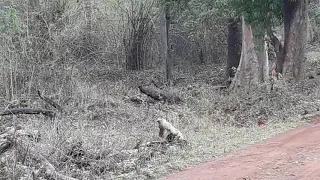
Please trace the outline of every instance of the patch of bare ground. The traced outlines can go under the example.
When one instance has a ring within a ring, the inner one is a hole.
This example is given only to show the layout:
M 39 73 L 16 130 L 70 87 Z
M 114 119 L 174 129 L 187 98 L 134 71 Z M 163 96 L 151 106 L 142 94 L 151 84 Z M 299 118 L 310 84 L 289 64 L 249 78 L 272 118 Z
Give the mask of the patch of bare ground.
M 186 170 L 181 172 L 173 173 L 164 179 L 171 180 L 169 179 L 181 180 L 198 179 L 207 180 L 212 179 L 217 180 L 230 179 L 259 179 L 263 180 L 272 179 L 286 180 L 301 179 L 313 179 L 315 180 L 320 178 L 320 163 L 319 159 L 320 149 L 320 142 L 319 138 L 320 134 L 319 117 L 319 115 L 312 117 L 312 118 L 315 123 L 309 124 L 281 134 L 261 143 L 249 147 L 230 154 L 211 162 L 189 168 Z

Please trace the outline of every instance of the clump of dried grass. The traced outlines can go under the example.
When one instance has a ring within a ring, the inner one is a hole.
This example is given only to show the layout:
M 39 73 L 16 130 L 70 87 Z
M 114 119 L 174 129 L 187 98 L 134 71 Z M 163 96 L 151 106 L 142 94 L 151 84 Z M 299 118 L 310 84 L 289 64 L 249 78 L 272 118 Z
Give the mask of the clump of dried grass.
M 224 80 L 224 67 L 217 65 L 201 65 L 184 62 L 178 62 L 175 71 L 175 86 L 163 88 L 178 95 L 185 101 L 183 105 L 153 104 L 144 103 L 138 104 L 125 100 L 133 96 L 144 96 L 139 93 L 138 85 L 147 84 L 152 80 L 163 81 L 164 73 L 160 68 L 136 72 L 126 72 L 122 70 L 124 59 L 121 42 L 122 28 L 118 20 L 114 19 L 117 15 L 116 11 L 104 12 L 94 10 L 105 7 L 101 2 L 95 4 L 78 4 L 68 8 L 50 3 L 44 6 L 37 6 L 35 11 L 39 11 L 39 16 L 51 23 L 48 28 L 35 16 L 29 17 L 36 28 L 29 36 L 16 35 L 17 41 L 5 33 L 0 50 L 10 62 L 0 59 L 0 85 L 5 88 L 0 88 L 1 107 L 5 107 L 9 102 L 3 100 L 13 100 L 22 97 L 27 98 L 30 107 L 40 107 L 45 105 L 34 94 L 39 89 L 65 108 L 65 113 L 58 116 L 53 122 L 40 116 L 29 116 L 23 115 L 11 118 L 2 118 L 6 123 L 2 126 L 14 126 L 18 124 L 29 130 L 39 130 L 42 141 L 31 145 L 51 163 L 59 173 L 81 179 L 145 179 L 156 178 L 172 169 L 180 169 L 191 163 L 198 163 L 256 142 L 296 126 L 300 123 L 297 119 L 288 120 L 287 117 L 299 115 L 306 110 L 312 112 L 319 104 L 319 85 L 313 83 L 302 86 L 308 89 L 299 90 L 298 86 L 279 86 L 277 91 L 269 93 L 256 92 L 249 95 L 231 94 L 211 87 Z M 28 151 L 14 148 L 0 158 L 0 168 L 5 170 L 0 172 L 3 177 L 32 178 L 31 172 L 38 170 L 40 159 L 31 155 Z M 189 144 L 185 147 L 172 146 L 166 147 L 158 146 L 135 150 L 136 143 L 158 140 L 158 127 L 154 120 L 159 117 L 165 118 L 183 133 Z M 57 19 L 50 17 L 50 12 L 57 8 L 64 12 Z M 260 119 L 270 120 L 264 128 L 258 127 L 255 122 Z M 85 18 L 90 11 L 94 11 L 90 19 Z
M 146 72 L 128 75 L 131 81 L 114 81 L 101 82 L 94 85 L 92 83 L 78 82 L 73 91 L 78 93 L 77 97 L 73 96 L 66 107 L 66 114 L 60 116 L 53 122 L 47 121 L 40 118 L 22 116 L 30 129 L 39 129 L 42 137 L 41 144 L 44 144 L 37 150 L 47 157 L 48 161 L 55 165 L 59 172 L 72 177 L 81 178 L 95 177 L 100 178 L 122 178 L 127 179 L 138 178 L 142 179 L 155 178 L 171 169 L 180 169 L 191 163 L 199 163 L 204 159 L 213 158 L 236 149 L 259 141 L 283 131 L 297 126 L 300 122 L 296 120 L 282 120 L 278 122 L 268 122 L 266 127 L 258 127 L 255 122 L 259 117 L 260 110 L 266 112 L 264 119 L 279 119 L 296 110 L 302 104 L 310 108 L 310 104 L 303 102 L 302 98 L 307 101 L 306 96 L 300 97 L 287 89 L 279 89 L 281 93 L 275 92 L 269 94 L 260 92 L 240 97 L 238 94 L 227 94 L 211 89 L 211 85 L 205 84 L 201 81 L 192 85 L 189 89 L 179 85 L 164 89 L 176 93 L 186 101 L 184 105 L 136 104 L 126 101 L 124 98 L 140 94 L 135 85 L 140 83 Z M 161 147 L 146 148 L 139 151 L 133 149 L 137 143 L 158 140 L 158 127 L 154 120 L 159 116 L 167 119 L 184 134 L 189 143 L 187 147 L 182 148 L 173 146 L 165 148 Z M 74 148 L 78 143 L 77 152 L 82 151 L 81 158 L 71 158 Z M 21 161 L 13 156 L 5 156 L 2 162 Z M 37 161 L 30 161 L 30 166 L 35 165 Z M 8 170 L 12 170 L 12 166 L 8 165 Z M 211 72 L 210 67 L 205 74 Z

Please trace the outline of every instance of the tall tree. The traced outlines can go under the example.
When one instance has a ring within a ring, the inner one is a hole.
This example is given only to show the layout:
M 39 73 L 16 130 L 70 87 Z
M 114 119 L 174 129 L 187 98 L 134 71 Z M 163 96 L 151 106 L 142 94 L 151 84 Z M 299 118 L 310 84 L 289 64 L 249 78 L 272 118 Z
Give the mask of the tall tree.
M 170 46 L 169 41 L 169 34 L 171 21 L 170 12 L 170 7 L 169 0 L 166 0 L 164 5 L 163 6 L 161 17 L 161 32 L 162 48 L 163 52 L 161 53 L 165 54 L 166 70 L 166 79 L 168 83 L 171 83 L 172 81 L 173 76 L 172 75 L 173 63 L 172 59 Z
M 229 7 L 237 13 L 235 14 L 244 14 L 248 23 L 252 25 L 255 29 L 255 30 L 260 28 L 262 33 L 266 31 L 271 39 L 276 51 L 277 58 L 276 67 L 276 71 L 283 74 L 287 77 L 292 77 L 297 80 L 301 79 L 304 75 L 305 53 L 305 47 L 307 39 L 307 16 L 308 4 L 307 0 L 266 0 L 246 1 L 230 0 Z M 284 44 L 282 44 L 278 38 L 273 34 L 272 27 L 279 25 L 284 20 Z
M 295 80 L 301 80 L 304 76 L 306 58 L 305 53 L 305 48 L 307 41 L 307 32 L 308 10 L 308 0 L 294 0 L 296 1 L 288 0 L 284 0 L 283 6 L 284 18 L 284 30 L 285 30 L 284 34 L 285 39 L 284 44 L 284 54 L 285 52 L 284 58 L 282 62 L 278 63 L 279 64 L 278 71 L 288 76 L 292 73 L 292 75 Z
M 166 67 L 166 79 L 169 84 L 171 84 L 173 80 L 173 72 L 172 74 L 173 68 L 173 62 L 170 45 L 169 42 L 170 26 L 172 22 L 174 11 L 179 9 L 183 9 L 189 0 L 159 0 L 160 7 L 161 11 L 160 16 L 160 28 L 161 42 L 161 46 L 160 51 L 162 55 L 162 58 L 164 54 L 164 56 Z
M 263 32 L 257 35 L 257 33 L 254 37 L 254 43 L 256 48 L 255 48 L 257 55 L 259 67 L 259 73 L 258 78 L 260 82 L 268 82 L 269 78 L 269 63 L 268 52 L 266 36 L 266 32 L 264 30 Z
M 235 74 L 235 70 L 239 65 L 241 54 L 241 21 L 239 21 L 239 18 L 231 18 L 229 19 L 228 30 L 228 35 L 227 42 L 228 46 L 227 61 L 226 77 L 227 79 L 234 78 Z
M 254 50 L 253 36 L 252 29 L 250 25 L 246 24 L 244 16 L 242 16 L 242 45 L 241 56 L 239 66 L 236 74 L 234 80 L 231 85 L 231 89 L 235 89 L 239 88 L 243 90 L 247 90 L 250 91 L 252 87 L 253 87 L 258 84 L 258 76 L 259 66 L 257 56 L 255 51 Z

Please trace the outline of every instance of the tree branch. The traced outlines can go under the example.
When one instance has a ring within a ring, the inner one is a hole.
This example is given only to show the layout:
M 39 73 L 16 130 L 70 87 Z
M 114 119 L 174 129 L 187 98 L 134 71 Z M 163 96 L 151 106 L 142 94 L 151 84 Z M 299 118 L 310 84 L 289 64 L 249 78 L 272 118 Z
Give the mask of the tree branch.
M 54 179 L 69 180 L 78 180 L 75 178 L 73 178 L 62 174 L 56 171 L 55 167 L 43 156 L 42 155 L 37 148 L 33 148 L 35 147 L 31 145 L 24 139 L 20 140 L 22 141 L 17 141 L 13 142 L 12 137 L 15 135 L 25 135 L 26 133 L 25 131 L 20 129 L 21 128 L 16 128 L 10 127 L 10 128 L 0 136 L 0 155 L 8 150 L 14 146 L 12 145 L 18 146 L 26 150 L 27 150 L 31 157 L 40 160 L 41 164 L 41 169 L 44 169 L 45 174 L 50 177 Z M 38 174 L 43 172 L 43 171 L 38 171 L 34 174 L 38 175 Z M 21 138 L 24 136 L 16 136 L 16 138 Z
M 140 91 L 141 92 L 158 101 L 164 100 L 164 101 L 169 103 L 171 104 L 178 103 L 182 102 L 181 98 L 173 94 L 171 94 L 166 92 L 160 91 L 153 89 L 145 87 L 140 86 L 138 87 Z
M 38 91 L 38 96 L 44 101 L 49 104 L 53 107 L 57 109 L 61 112 L 63 112 L 63 108 L 58 104 L 49 98 L 41 95 L 40 91 Z
M 3 116 L 15 114 L 42 114 L 51 118 L 52 119 L 54 119 L 56 115 L 55 112 L 48 110 L 38 109 L 22 108 L 18 108 L 14 109 L 9 109 L 4 111 L 0 111 L 0 116 Z

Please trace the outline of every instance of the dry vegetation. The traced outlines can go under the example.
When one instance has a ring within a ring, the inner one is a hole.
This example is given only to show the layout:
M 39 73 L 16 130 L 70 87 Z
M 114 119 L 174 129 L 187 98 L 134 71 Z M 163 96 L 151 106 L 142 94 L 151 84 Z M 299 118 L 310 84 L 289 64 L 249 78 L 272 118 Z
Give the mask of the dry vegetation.
M 5 1 L 0 3 L 1 10 L 11 13 L 2 14 L 2 20 L 8 24 L 0 35 L 0 109 L 6 110 L 23 106 L 52 110 L 58 114 L 54 119 L 41 115 L 16 115 L 0 117 L 0 143 L 5 152 L 0 151 L 0 179 L 67 179 L 72 177 L 78 179 L 156 179 L 172 170 L 182 169 L 189 164 L 199 163 L 257 142 L 294 127 L 304 122 L 303 115 L 318 112 L 320 105 L 320 75 L 299 84 L 288 84 L 278 81 L 273 92 L 257 91 L 247 95 L 232 93 L 214 88 L 224 79 L 224 66 L 207 62 L 203 65 L 194 62 L 192 58 L 177 61 L 174 71 L 176 79 L 173 87 L 164 87 L 163 90 L 177 95 L 182 99 L 182 103 L 174 104 L 155 102 L 139 91 L 138 86 L 149 84 L 152 80 L 163 81 L 163 65 L 158 56 L 157 37 L 155 33 L 151 42 L 145 42 L 150 48 L 147 52 L 149 60 L 145 65 L 143 71 L 124 71 L 126 56 L 122 39 L 126 33 L 122 6 L 114 1 L 99 1 L 95 4 L 67 1 L 34 1 L 28 3 L 17 0 L 15 6 Z M 183 134 L 187 144 L 156 143 L 146 146 L 140 145 L 162 140 L 158 135 L 157 118 L 165 118 Z M 318 49 L 313 46 L 309 50 L 310 69 L 316 74 L 320 66 Z M 49 105 L 38 96 L 37 90 L 64 108 L 61 112 Z M 264 126 L 257 126 L 258 119 L 267 122 Z M 12 142 L 12 147 L 8 148 L 3 142 Z M 215 54 L 223 54 L 217 46 Z M 132 96 L 141 101 L 132 103 Z M 18 8 L 20 12 L 12 12 L 12 7 Z

